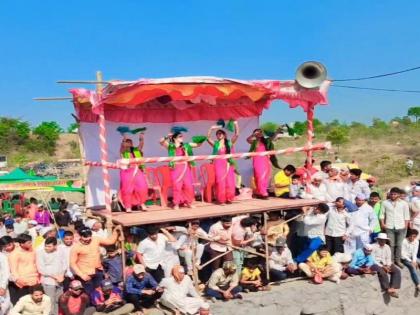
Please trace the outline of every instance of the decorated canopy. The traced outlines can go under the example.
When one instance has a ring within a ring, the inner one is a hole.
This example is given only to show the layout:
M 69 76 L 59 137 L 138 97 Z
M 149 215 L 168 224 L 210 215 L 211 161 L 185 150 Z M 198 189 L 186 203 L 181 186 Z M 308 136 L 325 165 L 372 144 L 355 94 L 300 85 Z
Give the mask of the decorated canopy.
M 53 176 L 43 177 L 34 175 L 30 175 L 28 174 L 20 168 L 17 168 L 8 174 L 1 176 L 0 177 L 0 184 L 5 184 L 21 182 L 29 182 L 44 181 L 42 182 L 49 181 L 56 181 L 57 177 Z
M 217 120 L 221 117 L 228 117 L 234 119 L 259 116 L 263 110 L 268 108 L 273 100 L 282 100 L 286 102 L 292 107 L 300 106 L 306 111 L 309 106 L 327 103 L 327 92 L 330 82 L 326 80 L 319 89 L 303 89 L 293 81 L 260 80 L 248 81 L 211 77 L 180 77 L 164 79 L 143 79 L 136 81 L 111 81 L 104 89 L 101 96 L 94 91 L 83 89 L 72 89 L 76 111 L 80 120 L 87 122 L 95 122 L 100 111 L 105 110 L 107 121 L 131 123 L 168 123 L 182 121 Z

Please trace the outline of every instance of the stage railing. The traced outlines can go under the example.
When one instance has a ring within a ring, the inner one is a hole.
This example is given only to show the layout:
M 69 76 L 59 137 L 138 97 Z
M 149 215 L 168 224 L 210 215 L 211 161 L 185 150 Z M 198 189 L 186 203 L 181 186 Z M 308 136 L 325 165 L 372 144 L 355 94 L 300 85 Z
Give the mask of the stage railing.
M 301 147 L 291 147 L 283 149 L 259 152 L 236 153 L 220 155 L 204 155 L 186 156 L 164 157 L 150 157 L 127 159 L 119 159 L 116 163 L 108 162 L 85 161 L 85 165 L 96 167 L 103 167 L 117 169 L 126 169 L 131 165 L 151 163 L 168 162 L 182 162 L 197 161 L 208 160 L 231 159 L 229 158 L 239 159 L 258 156 L 279 155 L 285 155 L 299 152 L 318 151 L 332 148 L 330 142 L 325 142 L 323 143 L 309 145 Z

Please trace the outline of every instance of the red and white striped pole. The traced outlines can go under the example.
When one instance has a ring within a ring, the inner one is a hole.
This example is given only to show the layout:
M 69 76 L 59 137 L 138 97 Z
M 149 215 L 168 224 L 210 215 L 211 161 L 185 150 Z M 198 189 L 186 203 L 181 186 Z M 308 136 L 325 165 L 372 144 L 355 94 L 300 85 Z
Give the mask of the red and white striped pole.
M 307 112 L 307 139 L 306 146 L 308 147 L 312 147 L 314 134 L 314 128 L 313 124 L 314 114 L 314 105 L 310 104 L 308 107 Z M 306 165 L 309 170 L 312 166 L 312 162 L 313 154 L 312 150 L 309 150 L 305 153 L 307 153 L 307 161 Z
M 237 159 L 258 156 L 260 156 L 290 154 L 298 152 L 306 152 L 310 150 L 314 151 L 319 150 L 329 149 L 331 145 L 330 142 L 326 142 L 309 146 L 299 147 L 292 147 L 284 149 L 260 152 L 256 152 L 236 153 L 220 155 L 206 155 L 186 156 L 164 157 L 133 158 L 131 159 L 121 159 L 117 161 L 117 163 L 106 162 L 86 161 L 85 164 L 91 166 L 111 168 L 118 169 L 122 169 L 126 168 L 130 165 L 137 164 L 153 163 L 166 162 L 182 162 L 193 161 L 212 160 L 227 159 L 232 158 Z
M 108 162 L 108 148 L 106 138 L 106 123 L 104 110 L 103 105 L 99 115 L 99 133 L 101 157 L 102 171 L 103 181 L 104 185 L 105 203 L 105 207 L 107 211 L 111 212 L 111 200 L 112 202 L 110 183 L 110 178 L 109 171 L 107 166 Z M 102 92 L 103 87 L 102 83 L 98 83 L 96 86 L 97 95 L 100 99 Z M 98 82 L 102 82 L 103 79 L 101 71 L 97 71 L 96 75 L 96 79 Z

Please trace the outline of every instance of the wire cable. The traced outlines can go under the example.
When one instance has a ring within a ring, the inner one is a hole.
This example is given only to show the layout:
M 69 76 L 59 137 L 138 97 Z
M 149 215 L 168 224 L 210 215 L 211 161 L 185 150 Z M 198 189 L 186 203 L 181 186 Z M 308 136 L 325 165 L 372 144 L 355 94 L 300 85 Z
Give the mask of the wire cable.
M 420 93 L 420 90 L 411 90 L 393 89 L 378 88 L 366 87 L 353 86 L 343 85 L 339 85 L 333 84 L 330 86 L 335 87 L 353 89 L 368 90 L 379 91 L 394 92 L 413 93 Z
M 339 82 L 348 81 L 359 81 L 372 79 L 395 75 L 399 74 L 413 71 L 418 70 L 420 69 L 420 66 L 416 66 L 411 68 L 394 72 L 387 73 L 378 75 L 364 77 L 356 78 L 338 79 L 332 79 L 331 81 Z

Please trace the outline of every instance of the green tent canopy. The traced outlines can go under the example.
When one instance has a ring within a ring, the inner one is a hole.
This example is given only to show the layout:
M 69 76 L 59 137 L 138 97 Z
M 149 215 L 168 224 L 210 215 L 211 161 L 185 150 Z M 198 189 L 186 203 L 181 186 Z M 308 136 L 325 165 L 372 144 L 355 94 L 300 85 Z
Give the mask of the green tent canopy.
M 53 176 L 49 176 L 43 177 L 34 175 L 30 175 L 28 174 L 20 168 L 17 168 L 8 174 L 1 176 L 0 177 L 0 184 L 5 183 L 12 183 L 25 182 L 46 181 L 56 181 L 57 177 Z
M 78 187 L 60 186 L 52 186 L 53 190 L 57 192 L 78 192 L 83 193 L 85 192 L 85 188 L 83 187 Z

